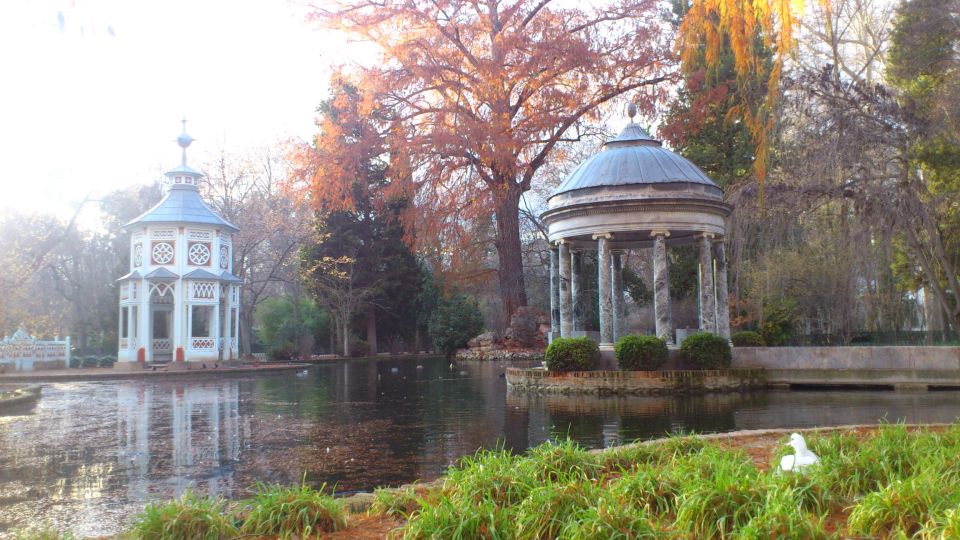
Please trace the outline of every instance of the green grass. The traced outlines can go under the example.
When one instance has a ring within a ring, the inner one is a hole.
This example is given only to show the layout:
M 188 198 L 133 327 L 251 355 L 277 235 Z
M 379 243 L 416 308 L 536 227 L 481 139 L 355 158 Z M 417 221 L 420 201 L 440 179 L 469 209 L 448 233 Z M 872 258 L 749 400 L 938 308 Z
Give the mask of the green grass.
M 153 503 L 147 506 L 134 522 L 133 531 L 135 537 L 145 540 L 189 539 L 204 540 L 216 540 L 234 538 L 239 534 L 231 516 L 225 512 L 225 501 L 219 498 L 199 497 L 188 490 L 179 499 L 161 503 Z
M 856 536 L 903 538 L 960 538 L 960 424 L 939 433 L 911 430 L 902 425 L 881 425 L 875 433 L 861 437 L 847 432 L 807 436 L 810 448 L 821 456 L 821 464 L 804 474 L 780 473 L 775 465 L 787 450 L 776 449 L 770 457 L 770 471 L 760 471 L 746 454 L 691 437 L 676 437 L 657 444 L 639 444 L 594 455 L 570 442 L 540 445 L 523 455 L 483 451 L 463 459 L 450 472 L 435 502 L 418 499 L 416 505 L 406 505 L 404 538 L 504 538 L 515 539 L 566 538 L 652 538 L 823 539 Z
M 46 523 L 45 524 L 11 531 L 13 540 L 74 540 L 75 538 L 71 531 L 67 531 L 62 533 L 55 528 L 52 524 Z
M 865 537 L 938 539 L 960 538 L 960 423 L 938 432 L 913 430 L 901 425 L 880 425 L 875 433 L 862 436 L 839 432 L 807 435 L 808 446 L 822 458 L 820 464 L 803 473 L 781 473 L 776 466 L 788 439 L 769 456 L 770 470 L 759 470 L 748 455 L 695 437 L 674 437 L 655 444 L 639 444 L 599 453 L 588 452 L 572 442 L 546 443 L 518 456 L 499 448 L 462 458 L 437 485 L 377 491 L 369 514 L 395 516 L 407 521 L 394 536 L 410 539 L 637 539 L 641 538 L 818 539 Z M 260 487 L 256 496 L 229 506 L 222 500 L 185 494 L 180 500 L 149 506 L 134 525 L 133 536 L 147 539 L 256 537 L 307 538 L 348 526 L 346 511 L 330 496 L 309 488 Z M 46 535 L 22 536 L 24 540 L 60 539 L 55 531 Z
M 335 532 L 344 528 L 347 522 L 346 512 L 341 503 L 323 492 L 325 486 L 315 490 L 304 485 L 294 488 L 260 485 L 256 495 L 246 502 L 251 509 L 242 516 L 241 534 L 252 536 L 275 536 L 282 539 L 311 537 L 321 533 Z

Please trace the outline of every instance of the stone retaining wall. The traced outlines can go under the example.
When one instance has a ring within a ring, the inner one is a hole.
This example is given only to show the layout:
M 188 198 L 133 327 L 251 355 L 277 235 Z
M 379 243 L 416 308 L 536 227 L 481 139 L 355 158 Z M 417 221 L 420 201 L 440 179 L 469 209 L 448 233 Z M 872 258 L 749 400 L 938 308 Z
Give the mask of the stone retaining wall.
M 733 368 L 763 368 L 776 370 L 799 369 L 809 370 L 814 369 L 850 370 L 866 369 L 875 370 L 882 369 L 927 371 L 950 370 L 960 370 L 960 347 L 912 346 L 847 346 L 843 347 L 734 347 L 733 352 Z
M 544 369 L 507 368 L 506 379 L 510 388 L 533 392 L 597 394 L 604 395 L 694 393 L 739 391 L 766 387 L 765 369 L 693 370 L 645 371 L 584 371 L 552 374 Z

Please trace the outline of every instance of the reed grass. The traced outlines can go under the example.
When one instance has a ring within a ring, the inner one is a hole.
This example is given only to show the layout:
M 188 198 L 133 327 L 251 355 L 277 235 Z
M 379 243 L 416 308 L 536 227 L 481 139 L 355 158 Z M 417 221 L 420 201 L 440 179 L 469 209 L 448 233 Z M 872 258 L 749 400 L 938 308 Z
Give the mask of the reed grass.
M 147 540 L 191 539 L 200 540 L 217 540 L 234 538 L 239 534 L 231 516 L 225 511 L 226 502 L 219 498 L 195 496 L 189 489 L 180 498 L 173 501 L 149 504 L 136 520 L 132 532 L 136 538 Z
M 60 532 L 56 527 L 49 523 L 45 523 L 40 525 L 36 525 L 11 531 L 13 540 L 74 540 L 75 538 L 71 531 Z
M 280 486 L 269 486 L 260 484 L 256 495 L 248 501 L 250 509 L 243 517 L 243 523 L 239 530 L 243 535 L 276 537 L 281 539 L 313 537 L 320 533 L 330 533 L 343 529 L 347 522 L 347 514 L 341 503 L 331 496 L 324 493 L 324 485 L 318 491 L 304 485 L 294 488 L 288 488 Z

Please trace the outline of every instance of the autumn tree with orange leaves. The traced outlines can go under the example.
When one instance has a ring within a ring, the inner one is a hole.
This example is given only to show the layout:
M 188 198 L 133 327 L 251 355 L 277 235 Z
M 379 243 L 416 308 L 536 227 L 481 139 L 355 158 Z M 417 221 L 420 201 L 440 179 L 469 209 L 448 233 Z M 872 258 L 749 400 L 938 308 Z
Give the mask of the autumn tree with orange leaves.
M 648 113 L 666 93 L 664 82 L 672 77 L 673 45 L 655 0 L 620 0 L 595 8 L 556 4 L 548 0 L 433 0 L 346 0 L 316 6 L 311 15 L 325 26 L 377 45 L 381 57 L 376 65 L 358 69 L 358 84 L 372 96 L 368 111 L 381 111 L 395 160 L 402 161 L 412 183 L 417 212 L 411 214 L 420 243 L 446 239 L 445 251 L 451 255 L 468 224 L 481 216 L 495 216 L 499 283 L 506 318 L 526 302 L 522 261 L 518 205 L 542 165 L 565 140 L 577 140 L 585 125 L 597 120 L 600 107 L 625 94 Z

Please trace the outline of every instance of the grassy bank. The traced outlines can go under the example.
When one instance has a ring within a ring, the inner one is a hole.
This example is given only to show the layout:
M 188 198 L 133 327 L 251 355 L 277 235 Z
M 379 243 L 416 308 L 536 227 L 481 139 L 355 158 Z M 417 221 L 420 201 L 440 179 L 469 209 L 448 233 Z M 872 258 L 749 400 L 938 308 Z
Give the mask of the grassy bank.
M 130 536 L 141 538 L 301 537 L 336 532 L 339 538 L 375 538 L 394 527 L 393 537 L 416 538 L 815 538 L 868 537 L 937 539 L 960 537 L 960 424 L 937 430 L 918 430 L 899 425 L 886 425 L 868 432 L 838 432 L 807 436 L 809 447 L 821 457 L 821 463 L 806 474 L 777 473 L 775 465 L 791 448 L 778 444 L 759 454 L 721 442 L 685 437 L 591 454 L 572 443 L 541 445 L 518 457 L 502 451 L 483 451 L 463 459 L 435 486 L 378 491 L 368 515 L 348 515 L 340 501 L 310 489 L 261 488 L 256 498 L 230 503 L 188 494 L 179 500 L 149 507 L 138 517 Z

